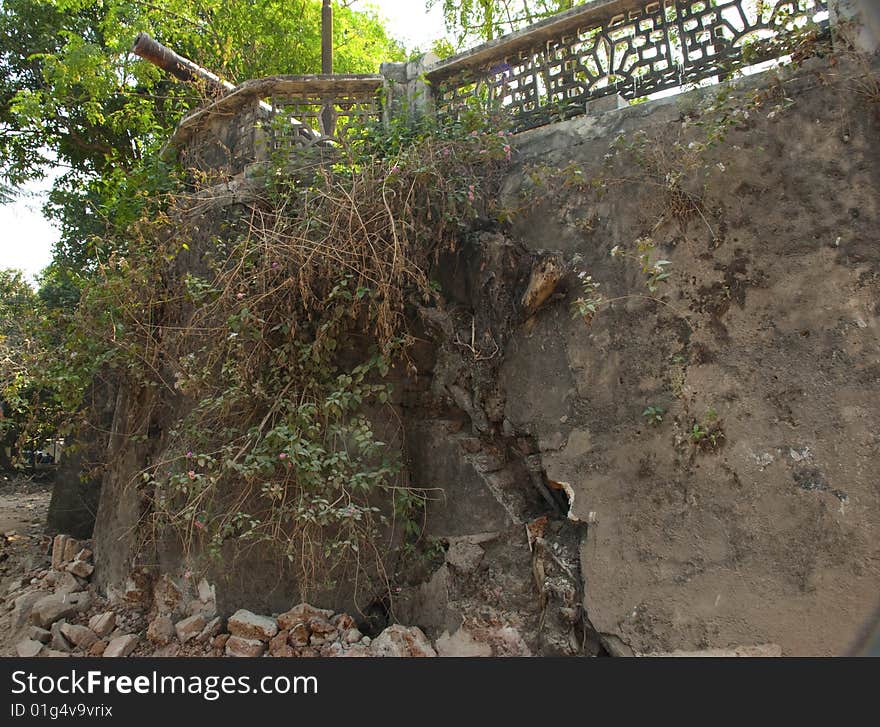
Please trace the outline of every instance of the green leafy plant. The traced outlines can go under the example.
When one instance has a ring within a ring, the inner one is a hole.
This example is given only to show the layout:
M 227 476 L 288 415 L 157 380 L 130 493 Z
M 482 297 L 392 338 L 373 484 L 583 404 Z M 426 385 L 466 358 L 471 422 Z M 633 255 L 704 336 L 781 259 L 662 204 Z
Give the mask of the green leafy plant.
M 85 364 L 68 386 L 52 385 L 72 393 L 69 412 L 74 413 L 91 376 L 104 366 L 130 398 L 128 440 L 154 453 L 137 477 L 145 510 L 138 536 L 146 549 L 159 538 L 177 538 L 186 556 L 225 559 L 252 549 L 289 563 L 303 596 L 347 582 L 376 585 L 386 579 L 383 563 L 390 544 L 415 547 L 422 538 L 426 492 L 411 487 L 401 475 L 400 434 L 395 427 L 393 379 L 408 365 L 408 311 L 437 302 L 436 268 L 439 252 L 454 249 L 464 231 L 478 219 L 496 214 L 494 190 L 510 157 L 509 134 L 490 118 L 474 116 L 439 125 L 431 119 L 402 118 L 386 129 L 375 125 L 356 130 L 306 177 L 280 158 L 265 177 L 265 192 L 242 214 L 231 214 L 214 228 L 190 213 L 200 205 L 200 178 L 168 181 L 175 193 L 149 199 L 149 213 L 113 231 L 125 244 L 126 255 L 114 254 L 83 287 L 82 298 L 62 339 L 67 358 Z M 161 440 L 153 432 L 157 410 L 164 414 Z
M 658 425 L 663 422 L 663 418 L 666 412 L 664 408 L 659 406 L 651 405 L 646 408 L 642 413 L 643 416 L 649 424 Z
M 694 422 L 689 433 L 689 437 L 691 441 L 697 448 L 705 450 L 710 450 L 718 448 L 726 437 L 718 419 L 717 412 L 711 407 L 707 410 L 703 422 L 697 421 Z

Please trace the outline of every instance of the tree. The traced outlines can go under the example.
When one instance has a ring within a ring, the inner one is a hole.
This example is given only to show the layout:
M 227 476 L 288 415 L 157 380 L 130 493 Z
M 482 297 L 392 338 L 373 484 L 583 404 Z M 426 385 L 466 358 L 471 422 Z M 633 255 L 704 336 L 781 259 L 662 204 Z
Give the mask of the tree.
M 0 467 L 9 468 L 15 455 L 17 439 L 21 430 L 22 416 L 28 411 L 27 400 L 35 392 L 28 364 L 36 341 L 33 326 L 38 303 L 36 294 L 18 270 L 5 269 L 0 271 Z
M 112 252 L 114 229 L 138 217 L 143 199 L 162 189 L 167 172 L 156 155 L 182 115 L 202 101 L 196 89 L 168 78 L 158 69 L 128 52 L 136 33 L 142 30 L 232 82 L 279 73 L 307 73 L 320 71 L 320 0 L 5 0 L 0 8 L 0 195 L 54 167 L 66 170 L 56 183 L 46 212 L 60 223 L 62 234 L 55 261 L 81 271 Z M 375 72 L 382 61 L 403 58 L 403 48 L 389 37 L 375 14 L 338 6 L 334 23 L 335 59 L 339 72 Z
M 447 28 L 461 45 L 490 40 L 527 26 L 547 17 L 583 4 L 583 0 L 426 0 L 429 8 L 441 3 Z

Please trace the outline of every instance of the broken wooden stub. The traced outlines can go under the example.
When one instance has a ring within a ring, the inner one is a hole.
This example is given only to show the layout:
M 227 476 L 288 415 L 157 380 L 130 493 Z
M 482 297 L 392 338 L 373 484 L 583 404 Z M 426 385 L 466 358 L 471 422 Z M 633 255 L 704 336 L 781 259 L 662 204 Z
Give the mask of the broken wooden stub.
M 539 260 L 532 269 L 528 285 L 521 299 L 521 303 L 526 319 L 530 318 L 554 293 L 559 283 L 567 272 L 567 268 L 558 256 L 548 256 Z

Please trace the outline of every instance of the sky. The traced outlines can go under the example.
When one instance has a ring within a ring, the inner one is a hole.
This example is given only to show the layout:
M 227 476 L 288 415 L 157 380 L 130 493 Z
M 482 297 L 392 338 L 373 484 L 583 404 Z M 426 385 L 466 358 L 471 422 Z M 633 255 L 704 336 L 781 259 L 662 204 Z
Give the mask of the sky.
M 58 232 L 42 215 L 40 210 L 45 200 L 45 196 L 51 185 L 51 179 L 41 183 L 30 185 L 20 190 L 20 196 L 15 202 L 0 206 L 0 268 L 15 268 L 23 270 L 31 280 L 50 262 L 52 246 L 58 238 Z M 425 10 L 425 0 L 357 0 L 351 4 L 358 9 L 373 6 L 386 21 L 391 35 L 402 41 L 408 49 L 419 48 L 427 50 L 433 41 L 446 35 L 439 3 L 430 12 Z

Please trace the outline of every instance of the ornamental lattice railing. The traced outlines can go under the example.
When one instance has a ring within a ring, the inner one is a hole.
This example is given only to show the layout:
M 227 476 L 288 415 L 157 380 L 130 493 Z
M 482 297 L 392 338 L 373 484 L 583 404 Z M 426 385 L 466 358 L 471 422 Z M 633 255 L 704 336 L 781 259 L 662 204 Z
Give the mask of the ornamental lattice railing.
M 275 76 L 247 81 L 211 103 L 186 116 L 181 122 L 171 142 L 179 151 L 181 161 L 187 168 L 232 174 L 238 174 L 253 164 L 294 158 L 306 148 L 327 145 L 345 138 L 350 128 L 381 120 L 380 90 L 384 81 L 381 76 L 340 74 L 323 76 Z
M 789 53 L 787 40 L 806 32 L 824 33 L 829 24 L 827 0 L 597 0 L 454 57 L 430 69 L 426 75 L 432 86 L 437 113 L 456 117 L 468 108 L 502 107 L 512 116 L 517 132 L 586 112 L 589 101 L 616 93 L 630 100 L 661 91 L 728 75 L 735 68 L 781 57 Z

